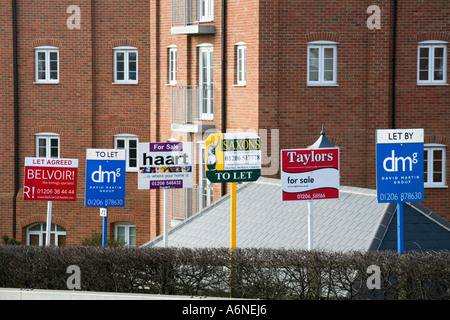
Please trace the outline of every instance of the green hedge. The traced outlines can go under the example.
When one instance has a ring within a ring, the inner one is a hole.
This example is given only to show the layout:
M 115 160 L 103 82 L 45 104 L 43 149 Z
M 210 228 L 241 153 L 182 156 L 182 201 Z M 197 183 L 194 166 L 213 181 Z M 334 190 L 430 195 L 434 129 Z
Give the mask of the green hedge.
M 315 251 L 254 249 L 237 249 L 231 254 L 227 248 L 212 249 L 140 248 L 58 247 L 12 246 L 0 245 L 0 287 L 68 290 L 67 281 L 72 274 L 67 272 L 68 266 L 75 265 L 80 268 L 81 290 L 91 291 L 213 296 L 230 297 L 243 298 L 288 299 L 450 299 L 450 252 L 423 253 L 409 252 L 402 255 L 389 251 L 364 253 L 360 252 L 343 253 Z M 372 281 L 373 273 L 367 269 L 371 264 L 380 268 L 380 289 L 368 289 L 367 280 Z

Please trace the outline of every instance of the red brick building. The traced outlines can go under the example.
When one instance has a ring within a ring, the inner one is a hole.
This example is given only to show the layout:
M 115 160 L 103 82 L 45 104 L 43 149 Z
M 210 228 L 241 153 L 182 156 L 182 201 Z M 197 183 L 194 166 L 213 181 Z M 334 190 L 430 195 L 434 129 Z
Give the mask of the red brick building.
M 0 0 L 0 48 L 5 58 L 0 73 L 2 112 L 0 136 L 5 146 L 0 156 L 0 233 L 15 237 L 25 243 L 42 242 L 42 227 L 46 220 L 46 202 L 23 201 L 23 158 L 41 156 L 79 159 L 78 194 L 76 203 L 53 202 L 53 221 L 59 244 L 80 244 L 82 240 L 101 230 L 102 221 L 96 208 L 84 208 L 84 183 L 86 148 L 127 148 L 126 207 L 111 209 L 108 216 L 110 238 L 127 239 L 139 246 L 162 232 L 162 191 L 137 190 L 137 142 L 177 140 L 195 142 L 196 163 L 203 163 L 204 141 L 210 131 L 257 131 L 267 144 L 263 151 L 263 175 L 275 176 L 279 174 L 279 149 L 306 147 L 316 140 L 323 124 L 328 138 L 341 149 L 341 184 L 376 189 L 375 168 L 375 130 L 393 128 L 425 128 L 425 206 L 448 220 L 450 216 L 448 181 L 449 164 L 450 90 L 448 84 L 448 43 L 450 39 L 450 4 L 447 0 L 429 1 L 362 1 L 358 0 L 328 1 L 251 0 L 244 3 L 236 0 L 109 1 L 56 1 Z M 195 189 L 172 191 L 170 209 L 175 218 L 184 218 L 223 194 L 222 185 L 208 184 L 199 165 L 195 169 Z

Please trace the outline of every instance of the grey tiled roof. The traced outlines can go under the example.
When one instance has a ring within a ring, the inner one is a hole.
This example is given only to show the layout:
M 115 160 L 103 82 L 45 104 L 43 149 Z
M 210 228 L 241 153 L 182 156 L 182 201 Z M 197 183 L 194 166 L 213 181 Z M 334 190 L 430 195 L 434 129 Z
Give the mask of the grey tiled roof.
M 332 200 L 319 200 L 313 202 L 313 237 L 314 249 L 334 251 L 364 251 L 382 249 L 396 249 L 396 242 L 392 245 L 392 231 L 390 227 L 395 224 L 396 204 L 381 204 L 377 202 L 376 190 L 353 187 L 340 186 L 340 199 Z M 238 187 L 237 194 L 237 233 L 236 237 L 237 247 L 244 248 L 270 248 L 307 249 L 308 235 L 308 208 L 307 201 L 281 201 L 281 182 L 277 179 L 261 178 L 257 181 Z M 230 247 L 230 194 L 223 197 L 197 214 L 181 223 L 169 231 L 168 240 L 169 246 L 198 248 L 205 247 Z M 426 229 L 431 227 L 439 229 L 441 238 L 433 240 L 435 245 L 439 241 L 450 250 L 450 224 L 422 207 L 422 212 L 415 207 L 405 204 L 405 215 L 409 212 L 416 212 L 418 217 L 426 220 L 428 224 L 416 225 Z M 158 236 L 143 246 L 164 246 L 162 236 Z M 387 244 L 382 242 L 386 236 L 389 240 Z M 405 224 L 405 242 L 407 237 L 407 228 Z M 409 232 L 415 232 L 413 228 L 408 228 Z M 433 218 L 425 217 L 426 213 Z

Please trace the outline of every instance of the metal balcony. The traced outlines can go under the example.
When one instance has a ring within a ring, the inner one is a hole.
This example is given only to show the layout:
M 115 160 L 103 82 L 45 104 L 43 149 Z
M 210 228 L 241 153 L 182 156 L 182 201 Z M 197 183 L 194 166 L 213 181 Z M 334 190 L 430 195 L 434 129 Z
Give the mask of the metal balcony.
M 213 184 L 202 186 L 204 185 L 196 185 L 192 188 L 188 188 L 170 189 L 169 197 L 171 217 L 172 227 L 178 223 L 187 219 L 196 214 L 208 205 L 212 200 L 211 195 L 213 191 Z M 211 200 L 208 203 L 208 198 Z
M 214 94 L 213 86 L 178 86 L 176 87 L 172 87 L 171 93 L 172 125 L 172 131 L 195 132 L 203 132 L 215 126 L 204 122 L 213 120 Z
M 214 10 L 213 6 L 214 0 L 172 0 L 172 23 L 171 34 L 215 34 L 215 26 L 210 24 L 206 24 L 214 21 Z

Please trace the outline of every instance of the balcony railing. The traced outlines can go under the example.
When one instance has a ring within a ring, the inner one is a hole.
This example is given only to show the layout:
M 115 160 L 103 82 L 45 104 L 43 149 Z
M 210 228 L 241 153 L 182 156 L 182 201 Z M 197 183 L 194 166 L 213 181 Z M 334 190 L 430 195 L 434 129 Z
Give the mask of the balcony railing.
M 172 97 L 171 101 L 172 107 L 172 123 L 187 124 L 197 124 L 202 120 L 213 120 L 213 106 L 214 102 L 213 95 L 213 86 L 179 86 L 177 87 L 172 87 L 171 93 Z
M 194 185 L 194 187 L 190 188 L 170 189 L 170 199 L 169 199 L 171 206 L 171 219 L 181 221 L 186 219 L 194 215 L 200 211 L 208 205 L 207 199 L 212 192 L 212 185 L 204 186 L 198 185 Z
M 172 34 L 215 34 L 215 27 L 212 25 L 198 25 L 203 22 L 210 22 L 214 21 L 214 10 L 213 6 L 214 0 L 172 0 Z

